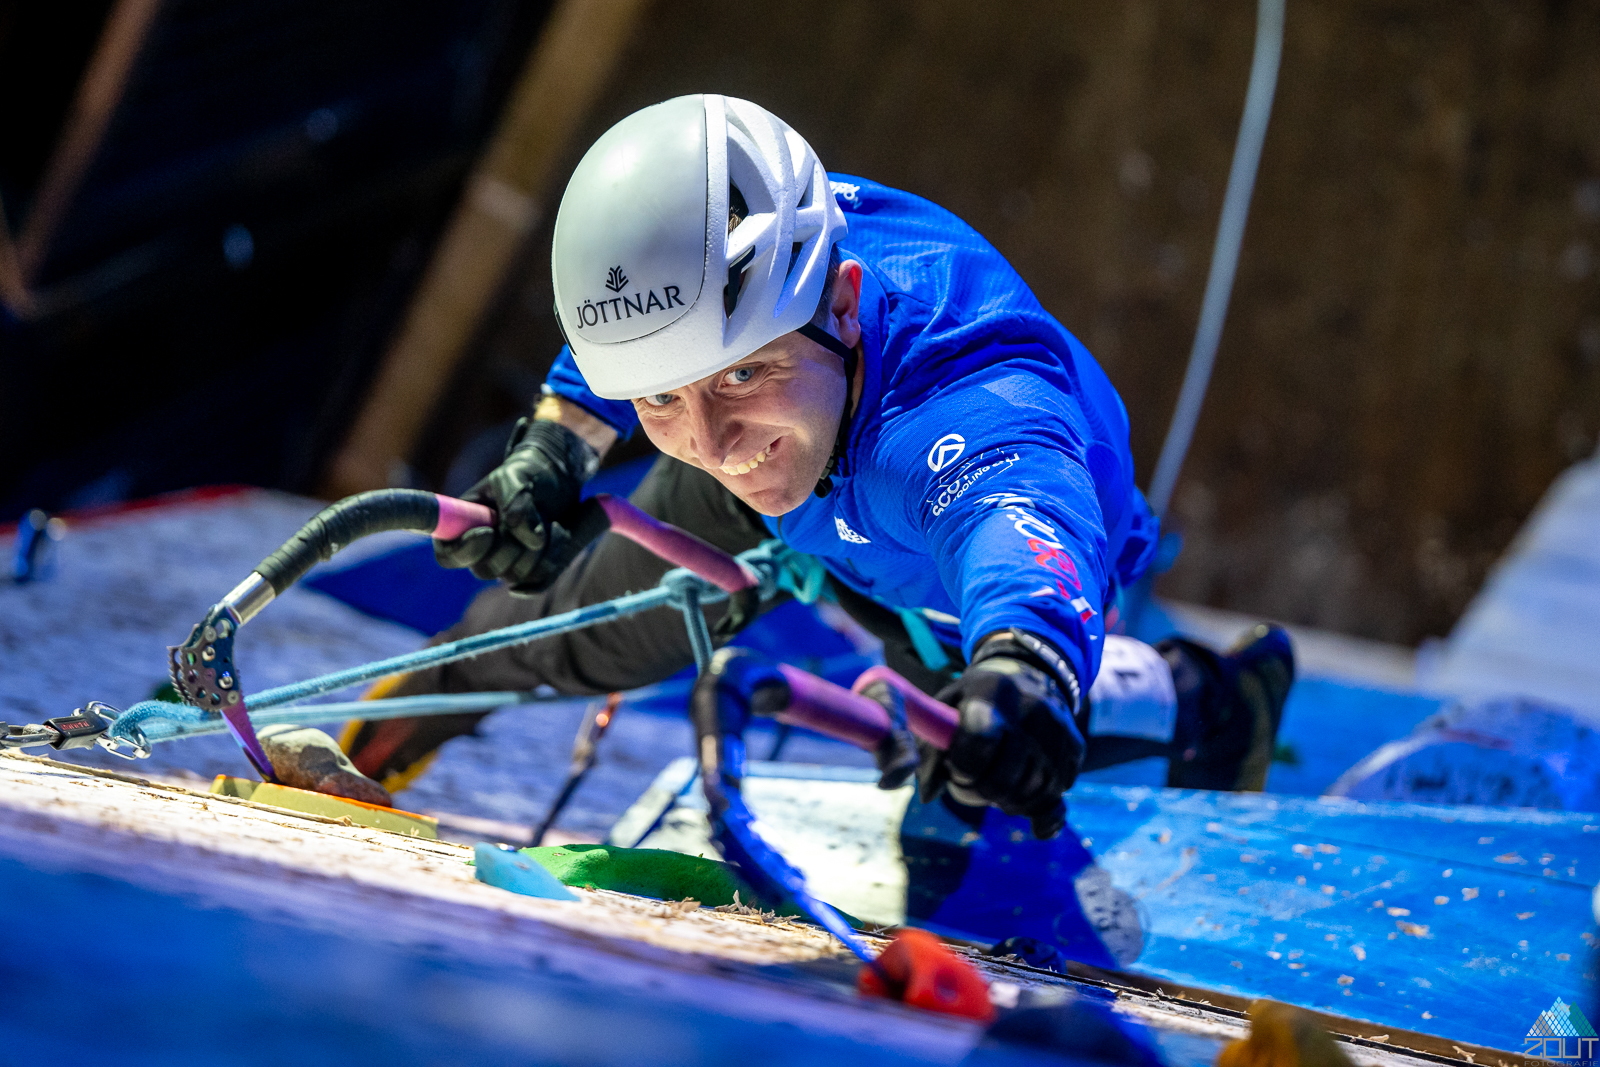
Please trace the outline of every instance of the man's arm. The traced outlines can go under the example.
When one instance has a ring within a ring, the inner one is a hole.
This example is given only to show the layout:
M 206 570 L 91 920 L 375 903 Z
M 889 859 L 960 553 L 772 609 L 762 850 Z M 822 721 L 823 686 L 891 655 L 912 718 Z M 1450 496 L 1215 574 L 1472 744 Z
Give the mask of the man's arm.
M 947 591 L 960 608 L 963 649 L 970 665 L 939 697 L 959 709 L 960 727 L 947 751 L 926 753 L 919 772 L 925 800 L 944 790 L 962 804 L 986 803 L 1031 819 L 1036 836 L 1053 836 L 1065 822 L 1061 796 L 1075 780 L 1086 746 L 1076 721 L 1082 697 L 1098 669 L 1104 638 L 1103 603 L 1107 586 L 1105 530 L 1101 503 L 1120 487 L 1095 485 L 1087 450 L 1106 445 L 1096 440 L 1064 376 L 1050 374 L 1050 362 L 1020 345 L 1021 351 L 980 352 L 954 384 L 920 404 L 885 437 L 891 463 L 917 495 L 901 498 L 909 523 L 925 542 Z
M 1104 633 L 1103 606 L 1108 586 L 1106 537 L 1101 501 L 1132 487 L 1095 485 L 1088 450 L 1100 446 L 1064 382 L 1051 380 L 1049 362 L 1026 359 L 1027 345 L 975 357 L 957 384 L 933 394 L 888 428 L 878 450 L 897 483 L 908 535 L 921 538 L 938 569 L 942 583 L 960 611 L 963 652 L 970 661 L 979 643 L 992 633 L 1014 627 L 1037 634 L 1058 648 L 1086 689 L 1098 668 Z
M 606 453 L 619 437 L 617 431 L 578 404 L 555 393 L 542 396 L 533 411 L 536 420 L 558 423 L 574 433 L 594 451 L 598 459 L 603 459 Z
M 572 516 L 584 484 L 617 438 L 631 429 L 635 418 L 631 404 L 600 400 L 589 391 L 572 360 L 570 350 L 564 347 L 552 368 L 532 418 L 519 419 L 500 464 L 464 494 L 464 498 L 489 505 L 496 511 L 496 526 L 469 531 L 453 541 L 435 541 L 435 555 L 441 566 L 470 568 L 477 577 L 504 580 L 513 594 L 532 594 L 546 589 L 584 546 L 571 535 Z
M 614 437 L 627 437 L 638 425 L 637 415 L 631 401 L 606 400 L 595 395 L 589 388 L 577 366 L 569 346 L 563 346 L 547 374 L 543 387 L 544 398 L 556 398 L 563 402 L 563 407 L 576 407 L 583 413 L 613 432 Z

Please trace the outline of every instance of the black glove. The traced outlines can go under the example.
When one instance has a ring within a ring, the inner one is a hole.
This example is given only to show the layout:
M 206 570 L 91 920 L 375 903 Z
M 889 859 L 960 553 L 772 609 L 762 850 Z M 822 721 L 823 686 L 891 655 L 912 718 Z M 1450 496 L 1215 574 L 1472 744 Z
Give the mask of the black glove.
M 1061 796 L 1071 787 L 1084 758 L 1085 742 L 1074 717 L 1080 699 L 1075 672 L 1053 647 L 1028 633 L 1014 629 L 990 635 L 976 651 L 972 662 L 959 678 L 938 695 L 938 699 L 959 709 L 960 725 L 947 751 L 925 749 L 918 774 L 923 802 L 930 802 L 944 789 L 958 804 L 994 806 L 1009 815 L 1030 817 L 1036 838 L 1054 837 L 1065 826 L 1065 806 Z
M 503 462 L 464 494 L 462 499 L 491 506 L 497 513 L 496 526 L 475 529 L 452 541 L 434 540 L 435 557 L 442 567 L 467 568 L 478 578 L 504 580 L 514 595 L 532 595 L 547 588 L 587 543 L 573 536 L 570 526 L 582 486 L 598 467 L 598 454 L 576 434 L 555 421 L 521 418 L 515 426 Z

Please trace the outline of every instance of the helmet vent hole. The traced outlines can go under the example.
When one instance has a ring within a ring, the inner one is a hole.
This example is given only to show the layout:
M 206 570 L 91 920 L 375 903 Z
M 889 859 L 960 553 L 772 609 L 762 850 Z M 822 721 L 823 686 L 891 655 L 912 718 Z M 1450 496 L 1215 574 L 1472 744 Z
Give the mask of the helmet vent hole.
M 729 190 L 729 203 L 727 228 L 730 233 L 751 213 L 744 197 L 738 188 L 730 183 Z
M 756 250 L 752 247 L 747 249 L 735 260 L 728 265 L 727 283 L 724 290 L 724 299 L 725 315 L 731 317 L 735 310 L 745 281 L 744 272 L 754 257 Z

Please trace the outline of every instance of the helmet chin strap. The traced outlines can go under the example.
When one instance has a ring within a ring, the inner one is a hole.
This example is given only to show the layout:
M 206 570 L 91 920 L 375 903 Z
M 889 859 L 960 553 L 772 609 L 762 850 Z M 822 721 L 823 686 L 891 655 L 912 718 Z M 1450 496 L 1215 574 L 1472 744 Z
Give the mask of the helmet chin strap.
M 803 336 L 840 356 L 844 364 L 846 391 L 845 400 L 833 449 L 828 462 L 814 490 L 814 494 L 819 498 L 825 498 L 832 490 L 832 477 L 845 453 L 847 447 L 849 432 L 854 413 L 851 402 L 854 380 L 858 362 L 858 352 L 813 323 L 808 322 L 796 330 Z

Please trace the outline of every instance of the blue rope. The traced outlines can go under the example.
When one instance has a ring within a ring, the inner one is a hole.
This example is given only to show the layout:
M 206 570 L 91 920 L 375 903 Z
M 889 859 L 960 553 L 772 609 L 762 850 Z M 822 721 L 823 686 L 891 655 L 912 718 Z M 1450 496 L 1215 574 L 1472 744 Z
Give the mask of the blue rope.
M 464 659 L 661 607 L 680 606 L 688 589 L 693 589 L 702 605 L 726 599 L 726 593 L 683 568 L 669 571 L 655 588 L 546 618 L 495 630 L 264 691 L 246 701 L 254 722 L 265 725 L 283 722 L 328 722 L 330 718 L 305 718 L 309 716 L 328 716 L 330 704 L 296 709 L 296 715 L 262 714 L 304 701 L 312 697 L 382 677 Z M 221 716 L 191 706 L 145 700 L 122 713 L 108 730 L 109 735 L 133 742 L 141 736 L 151 741 L 225 730 Z M 801 556 L 776 541 L 768 541 L 738 557 L 761 575 L 764 600 L 775 592 L 787 564 L 786 556 Z M 469 700 L 505 694 L 456 694 L 393 699 L 418 701 L 413 708 L 382 717 L 422 713 L 427 710 L 463 711 L 526 702 L 521 694 L 512 694 L 517 699 L 457 706 L 424 703 L 442 696 Z M 381 701 L 361 701 L 359 714 L 363 719 L 380 717 L 368 712 Z
M 380 720 L 427 714 L 458 713 L 494 709 L 507 706 L 575 699 L 571 697 L 538 697 L 526 692 L 503 691 L 460 694 L 430 694 L 363 701 L 332 702 L 270 709 L 251 718 L 258 727 L 277 724 L 316 725 L 340 722 L 349 719 Z M 190 706 L 150 700 L 135 704 L 119 716 L 110 731 L 126 739 L 131 737 L 133 727 L 139 728 L 149 743 L 227 732 L 225 720 Z
M 558 615 L 468 637 L 296 683 L 269 689 L 249 699 L 247 703 L 252 712 L 300 702 L 308 698 L 386 676 L 452 662 L 582 628 L 606 621 L 673 604 L 677 590 L 661 585 L 655 589 L 580 608 Z

